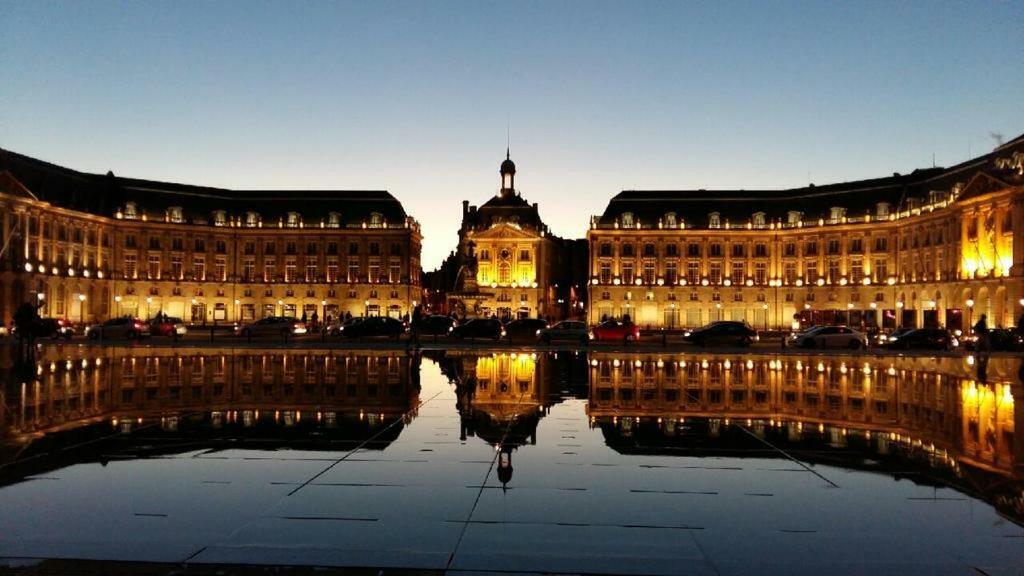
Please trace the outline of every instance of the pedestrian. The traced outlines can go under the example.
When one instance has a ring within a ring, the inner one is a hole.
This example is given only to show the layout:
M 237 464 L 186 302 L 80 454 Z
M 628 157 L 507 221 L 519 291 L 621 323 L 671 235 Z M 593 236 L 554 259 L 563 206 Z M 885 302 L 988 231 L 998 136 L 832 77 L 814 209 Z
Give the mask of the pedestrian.
M 989 330 L 987 324 L 987 314 L 982 314 L 976 324 L 974 325 L 973 330 L 977 338 L 977 351 L 989 351 L 990 346 L 989 337 Z
M 307 312 L 306 314 L 305 308 L 304 310 L 301 317 L 301 321 L 304 325 L 305 324 L 308 322 Z
M 419 303 L 414 308 L 411 318 L 409 345 L 413 348 L 419 348 L 420 344 L 420 333 L 422 325 L 423 316 L 422 307 Z
M 319 318 L 318 313 L 314 310 L 310 318 L 313 326 L 315 329 L 318 325 L 318 322 Z

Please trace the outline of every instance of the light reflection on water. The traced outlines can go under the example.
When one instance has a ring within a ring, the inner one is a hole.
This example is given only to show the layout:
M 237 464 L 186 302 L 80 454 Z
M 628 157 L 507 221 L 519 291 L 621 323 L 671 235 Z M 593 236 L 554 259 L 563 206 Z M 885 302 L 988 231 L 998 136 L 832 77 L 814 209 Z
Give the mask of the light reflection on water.
M 1018 359 L 994 358 L 983 364 L 963 358 L 844 357 L 840 356 L 589 353 L 536 354 L 453 351 L 420 357 L 398 351 L 362 352 L 265 350 L 211 351 L 182 356 L 171 350 L 50 348 L 30 367 L 2 360 L 3 397 L 0 496 L 24 480 L 69 472 L 77 465 L 180 455 L 194 456 L 196 475 L 210 474 L 207 461 L 214 456 L 303 460 L 308 466 L 275 471 L 271 484 L 288 487 L 275 498 L 300 490 L 314 490 L 338 472 L 340 460 L 401 463 L 397 476 L 437 487 L 453 479 L 460 489 L 476 486 L 526 489 L 559 478 L 564 490 L 590 490 L 621 482 L 595 467 L 640 462 L 630 494 L 716 494 L 739 482 L 726 475 L 689 492 L 664 481 L 663 470 L 703 468 L 726 470 L 760 466 L 767 470 L 808 471 L 836 487 L 873 484 L 872 477 L 907 478 L 919 486 L 945 488 L 992 505 L 999 514 L 1021 524 L 1024 514 L 1020 477 L 1024 443 L 1015 433 L 1014 399 L 1021 396 Z M 438 496 L 440 515 L 489 514 L 487 497 L 480 500 L 480 509 L 465 510 L 462 496 Z M 560 520 L 558 506 L 525 513 L 532 520 Z M 136 476 L 154 484 L 146 497 L 159 498 L 161 475 L 149 471 Z M 65 498 L 88 498 L 95 487 L 82 486 Z M 435 463 L 459 462 L 469 475 Z M 427 477 L 411 468 L 424 463 Z

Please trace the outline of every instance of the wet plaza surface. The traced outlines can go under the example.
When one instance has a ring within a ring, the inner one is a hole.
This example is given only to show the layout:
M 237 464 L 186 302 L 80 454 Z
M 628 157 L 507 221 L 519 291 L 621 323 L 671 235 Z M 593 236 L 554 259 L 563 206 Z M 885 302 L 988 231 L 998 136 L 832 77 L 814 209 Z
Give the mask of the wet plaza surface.
M 8 350 L 2 358 L 3 402 L 0 430 L 0 565 L 49 558 L 207 565 L 295 565 L 467 572 L 549 572 L 663 574 L 1020 574 L 1024 569 L 1024 440 L 1018 436 L 1014 401 L 1022 396 L 1019 358 L 870 357 L 771 355 L 449 351 L 410 356 L 401 351 L 156 349 L 66 346 L 45 348 L 29 363 L 15 363 Z

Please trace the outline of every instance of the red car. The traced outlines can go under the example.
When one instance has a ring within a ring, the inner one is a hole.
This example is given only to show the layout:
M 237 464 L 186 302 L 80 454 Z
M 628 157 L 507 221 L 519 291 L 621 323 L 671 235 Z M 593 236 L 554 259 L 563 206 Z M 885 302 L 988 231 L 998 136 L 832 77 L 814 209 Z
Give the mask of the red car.
M 150 328 L 152 336 L 168 336 L 172 337 L 185 335 L 187 332 L 187 327 L 180 318 L 163 316 L 159 319 L 155 319 L 150 322 Z
M 631 322 L 624 322 L 616 320 L 608 320 L 594 327 L 591 332 L 590 336 L 592 340 L 603 341 L 634 342 L 639 340 L 639 327 L 635 324 Z

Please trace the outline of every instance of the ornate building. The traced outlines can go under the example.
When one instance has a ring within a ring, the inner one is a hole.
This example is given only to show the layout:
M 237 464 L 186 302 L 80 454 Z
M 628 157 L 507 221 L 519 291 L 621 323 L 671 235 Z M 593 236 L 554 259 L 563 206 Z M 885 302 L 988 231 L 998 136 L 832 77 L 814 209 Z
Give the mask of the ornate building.
M 613 198 L 602 215 L 592 218 L 588 237 L 590 256 L 589 321 L 628 316 L 646 327 L 697 327 L 714 320 L 745 320 L 757 328 L 789 328 L 792 323 L 842 322 L 870 326 L 946 326 L 952 329 L 963 328 L 985 312 L 991 326 L 1013 326 L 1024 304 L 1024 137 L 1020 137 L 987 154 L 948 169 L 932 168 L 870 180 L 776 191 L 624 191 Z
M 421 237 L 418 223 L 405 212 L 399 201 L 386 191 L 253 191 L 231 190 L 81 173 L 0 149 L 0 319 L 9 320 L 16 306 L 27 300 L 42 300 L 42 314 L 85 321 L 126 314 L 148 317 L 160 311 L 192 322 L 245 321 L 272 315 L 343 315 L 407 315 L 419 297 Z
M 497 316 L 501 318 L 530 317 L 546 317 L 559 318 L 569 315 L 582 296 L 582 290 L 573 290 L 573 284 L 582 289 L 583 280 L 574 277 L 572 262 L 586 260 L 577 256 L 583 247 L 553 235 L 540 218 L 538 205 L 528 203 L 515 188 L 516 166 L 507 153 L 500 167 L 501 186 L 496 195 L 479 207 L 464 201 L 458 248 L 435 275 L 436 281 L 432 288 L 444 294 L 448 311 L 467 316 Z

